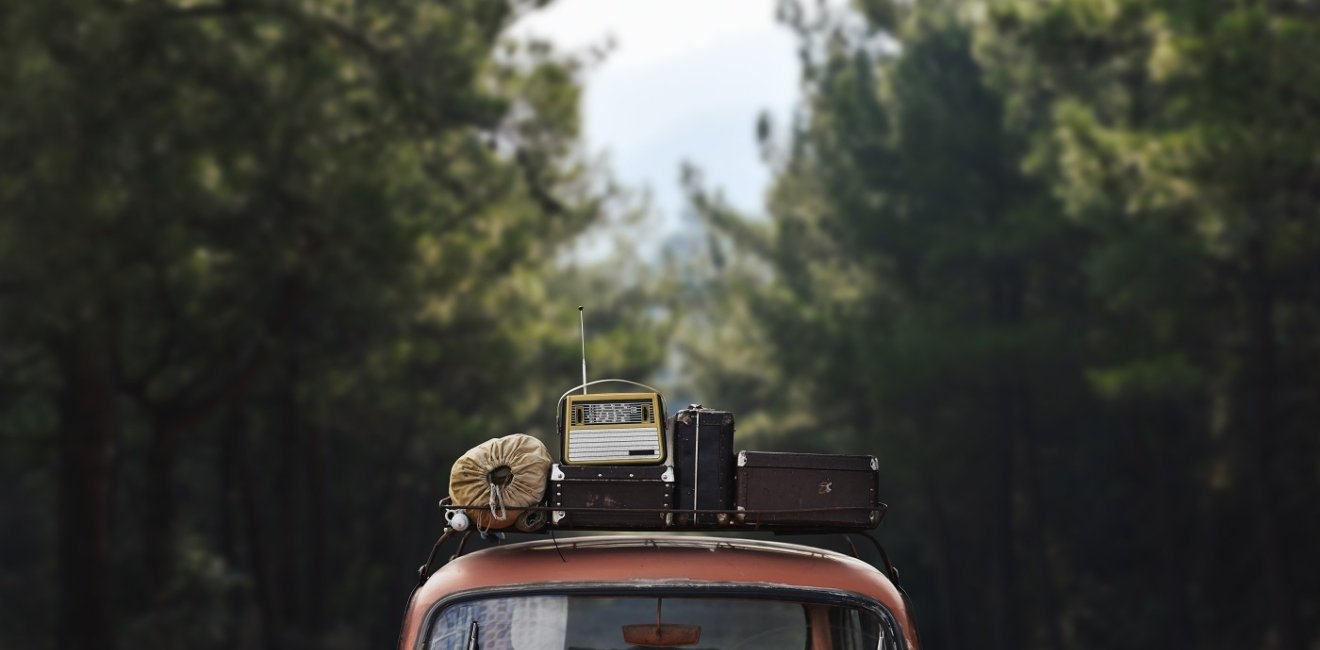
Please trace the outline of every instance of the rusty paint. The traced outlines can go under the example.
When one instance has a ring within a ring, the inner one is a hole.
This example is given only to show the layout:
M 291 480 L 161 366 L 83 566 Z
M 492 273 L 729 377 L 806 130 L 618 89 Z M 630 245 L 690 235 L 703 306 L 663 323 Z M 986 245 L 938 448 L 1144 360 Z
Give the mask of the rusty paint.
M 879 570 L 859 560 L 836 552 L 785 543 L 727 538 L 670 535 L 567 537 L 557 541 L 545 540 L 499 546 L 460 557 L 442 568 L 419 590 L 406 615 L 400 650 L 416 649 L 423 617 L 435 604 L 451 594 L 484 589 L 505 589 L 522 585 L 615 584 L 629 586 L 641 584 L 741 584 L 841 591 L 857 594 L 879 602 L 891 612 L 903 631 L 909 649 L 918 650 L 913 624 L 900 592 Z

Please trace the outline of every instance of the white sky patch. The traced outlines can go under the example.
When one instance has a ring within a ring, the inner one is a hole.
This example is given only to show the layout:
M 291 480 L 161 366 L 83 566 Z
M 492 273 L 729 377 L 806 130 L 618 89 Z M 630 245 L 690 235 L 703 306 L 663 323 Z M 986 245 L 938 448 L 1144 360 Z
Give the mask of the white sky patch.
M 516 27 L 518 32 L 545 36 L 566 49 L 577 49 L 601 43 L 613 34 L 620 46 L 611 61 L 611 67 L 618 69 L 645 67 L 714 45 L 734 34 L 760 31 L 773 26 L 774 0 L 738 0 L 721 2 L 717 0 L 668 0 L 664 2 L 643 2 L 636 0 L 558 0 L 545 9 L 534 13 Z
M 768 110 L 778 128 L 786 126 L 798 96 L 797 41 L 789 30 L 775 22 L 775 0 L 666 0 L 658 3 L 635 0 L 559 0 L 544 10 L 528 15 L 511 30 L 515 38 L 533 36 L 550 40 L 560 50 L 573 52 L 603 45 L 612 38 L 616 46 L 605 61 L 587 74 L 583 101 L 584 137 L 590 153 L 608 153 L 619 181 L 634 187 L 649 187 L 668 228 L 676 228 L 683 202 L 678 180 L 681 161 L 690 161 L 703 170 L 708 185 L 722 190 L 729 201 L 744 212 L 759 214 L 770 175 L 759 157 L 754 132 L 757 115 Z

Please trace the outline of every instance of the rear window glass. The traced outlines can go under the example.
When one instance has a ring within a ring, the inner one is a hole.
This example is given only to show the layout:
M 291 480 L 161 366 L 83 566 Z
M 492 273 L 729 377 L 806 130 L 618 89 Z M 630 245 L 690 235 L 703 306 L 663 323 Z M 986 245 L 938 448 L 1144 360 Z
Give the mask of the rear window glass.
M 500 597 L 460 602 L 446 608 L 434 620 L 427 639 L 427 650 L 468 650 L 475 647 L 485 650 L 612 650 L 636 647 L 625 638 L 623 626 L 655 627 L 658 614 L 662 629 L 698 629 L 696 642 L 671 647 L 711 649 L 803 650 L 812 648 L 847 650 L 882 647 L 881 627 L 874 613 L 859 609 L 782 600 L 667 596 L 660 597 L 547 595 Z

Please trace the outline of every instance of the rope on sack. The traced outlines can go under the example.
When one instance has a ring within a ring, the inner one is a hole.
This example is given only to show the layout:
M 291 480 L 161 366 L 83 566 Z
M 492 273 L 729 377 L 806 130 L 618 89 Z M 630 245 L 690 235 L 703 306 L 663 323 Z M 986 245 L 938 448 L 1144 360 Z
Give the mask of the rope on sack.
M 499 521 L 504 521 L 507 517 L 507 510 L 505 504 L 504 488 L 513 481 L 513 470 L 506 465 L 502 465 L 489 472 L 487 476 L 487 481 L 489 488 L 489 504 L 491 515 Z
M 494 519 L 502 522 L 507 519 L 507 511 L 505 501 L 505 487 L 513 480 L 513 471 L 506 465 L 502 465 L 487 473 L 488 501 L 490 513 Z M 482 533 L 488 532 L 491 526 L 488 526 Z
M 489 505 L 492 516 L 496 519 L 502 521 L 506 519 L 507 513 L 502 495 L 500 486 L 494 483 L 490 483 L 490 494 Z M 498 504 L 498 513 L 496 509 Z

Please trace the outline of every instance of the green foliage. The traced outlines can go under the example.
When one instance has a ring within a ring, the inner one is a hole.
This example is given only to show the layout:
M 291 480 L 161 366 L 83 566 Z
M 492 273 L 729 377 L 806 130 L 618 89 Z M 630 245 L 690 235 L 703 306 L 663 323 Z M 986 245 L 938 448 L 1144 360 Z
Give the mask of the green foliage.
M 1315 428 L 1320 419 L 1320 164 L 1320 19 L 1303 4 L 1144 0 L 858 1 L 851 11 L 781 2 L 779 17 L 801 37 L 803 107 L 786 133 L 755 125 L 775 175 L 764 218 L 745 218 L 722 204 L 694 169 L 683 170 L 691 206 L 708 228 L 673 241 L 655 268 L 627 251 L 590 265 L 564 263 L 584 231 L 598 235 L 632 201 L 579 151 L 579 63 L 538 42 L 507 42 L 503 28 L 541 2 L 197 2 L 65 0 L 0 8 L 0 484 L 3 489 L 0 644 L 30 647 L 359 647 L 392 641 L 401 599 L 439 526 L 434 506 L 454 457 L 486 438 L 524 430 L 553 444 L 553 402 L 580 374 L 574 306 L 586 304 L 592 378 L 656 376 L 674 404 L 698 401 L 738 413 L 740 447 L 878 454 L 891 513 L 884 537 L 905 576 L 930 647 L 1311 647 L 1320 628 L 1320 570 L 1305 560 L 1319 533 Z
M 30 625 L 4 626 L 8 645 L 55 637 L 69 647 L 311 647 L 369 639 L 387 644 L 414 564 L 438 528 L 434 508 L 452 459 L 476 442 L 522 429 L 549 438 L 554 398 L 577 379 L 576 304 L 589 305 L 596 364 L 627 376 L 643 377 L 660 364 L 666 339 L 641 273 L 625 284 L 616 261 L 578 268 L 562 262 L 581 232 L 605 227 L 604 214 L 628 202 L 583 161 L 578 143 L 579 63 L 539 43 L 507 42 L 502 30 L 539 2 L 217 2 L 58 2 L 5 6 L 0 16 L 0 222 L 0 418 L 6 445 L 35 451 L 5 454 L 6 487 L 15 488 L 55 475 L 34 497 L 45 509 L 64 513 L 58 532 L 34 529 L 10 543 L 15 558 L 43 558 L 4 576 L 5 594 L 33 592 L 52 614 Z M 67 580 L 57 600 L 49 587 L 52 562 Z M 4 514 L 6 530 L 32 516 L 24 508 Z
M 785 448 L 877 453 L 894 510 L 891 543 L 918 564 L 905 571 L 928 640 L 938 647 L 1302 647 L 1315 641 L 1317 595 L 1301 541 L 1317 534 L 1310 502 L 1320 487 L 1312 464 L 1316 407 L 1317 205 L 1316 128 L 1315 15 L 1291 4 L 1015 0 L 995 3 L 857 3 L 856 15 L 783 3 L 779 14 L 802 38 L 804 107 L 789 134 L 759 134 L 767 150 L 780 151 L 767 219 L 740 218 L 711 198 L 696 172 L 688 172 L 690 197 L 728 262 L 696 276 L 714 287 L 707 308 L 725 320 L 717 329 L 678 334 L 707 400 L 753 413 L 754 442 Z M 1262 596 L 1247 606 L 1264 626 L 1233 624 L 1245 584 Z

